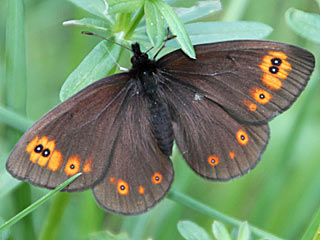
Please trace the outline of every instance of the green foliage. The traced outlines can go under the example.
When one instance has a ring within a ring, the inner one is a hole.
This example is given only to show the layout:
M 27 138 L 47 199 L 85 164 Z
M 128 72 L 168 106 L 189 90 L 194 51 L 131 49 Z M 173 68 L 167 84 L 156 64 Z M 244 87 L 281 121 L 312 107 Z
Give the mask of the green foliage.
M 175 174 L 174 190 L 170 193 L 168 198 L 147 213 L 139 216 L 125 217 L 106 213 L 97 206 L 91 192 L 73 193 L 66 198 L 59 194 L 54 198 L 46 197 L 43 208 L 36 201 L 48 191 L 36 187 L 26 188 L 4 171 L 6 158 L 21 133 L 35 120 L 59 102 L 58 95 L 64 100 L 94 81 L 118 71 L 114 62 L 118 62 L 123 66 L 129 67 L 130 52 L 104 41 L 79 34 L 84 30 L 93 31 L 127 46 L 136 41 L 140 42 L 143 49 L 155 47 L 149 54 L 154 54 L 161 45 L 167 33 L 167 25 L 177 38 L 169 41 L 163 53 L 181 47 L 190 57 L 195 57 L 191 43 L 196 44 L 230 39 L 265 38 L 296 44 L 311 50 L 318 58 L 319 28 L 318 21 L 320 1 L 295 1 L 283 0 L 280 5 L 278 0 L 261 1 L 247 0 L 220 1 L 176 0 L 114 0 L 105 2 L 101 0 L 41 1 L 24 1 L 6 0 L 0 9 L 0 32 L 0 49 L 0 172 L 0 216 L 2 223 L 13 216 L 15 221 L 27 212 L 19 213 L 20 205 L 16 198 L 17 186 L 28 192 L 20 201 L 27 205 L 34 202 L 28 209 L 35 210 L 30 216 L 32 221 L 20 221 L 0 233 L 2 239 L 28 239 L 21 229 L 33 230 L 37 238 L 72 239 L 180 239 L 192 239 L 197 230 L 197 237 L 213 239 L 246 239 L 251 238 L 278 239 L 274 235 L 289 239 L 311 239 L 318 232 L 320 220 L 319 213 L 312 217 L 319 206 L 320 194 L 317 190 L 320 183 L 319 170 L 320 141 L 319 106 L 319 75 L 315 74 L 303 94 L 289 111 L 272 121 L 270 143 L 258 166 L 246 176 L 228 183 L 213 183 L 195 176 L 178 154 L 174 156 Z M 229 233 L 231 228 L 237 229 L 234 235 Z M 187 223 L 182 219 L 191 219 Z
M 306 38 L 317 43 L 320 43 L 320 14 L 310 13 L 309 13 L 292 8 L 291 8 L 287 10 L 286 15 L 286 20 L 291 29 L 301 36 Z

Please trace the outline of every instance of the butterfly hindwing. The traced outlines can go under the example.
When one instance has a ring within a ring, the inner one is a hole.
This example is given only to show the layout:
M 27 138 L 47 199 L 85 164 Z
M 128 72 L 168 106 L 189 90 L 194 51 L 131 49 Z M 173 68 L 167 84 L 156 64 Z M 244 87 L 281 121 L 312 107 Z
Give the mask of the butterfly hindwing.
M 62 103 L 45 115 L 32 126 L 23 136 L 13 150 L 7 162 L 7 170 L 14 176 L 20 179 L 28 181 L 36 185 L 48 188 L 54 188 L 65 181 L 71 176 L 81 171 L 84 174 L 64 189 L 67 191 L 86 189 L 93 185 L 103 177 L 110 163 L 111 147 L 116 138 L 115 133 L 115 119 L 119 110 L 122 106 L 126 95 L 128 81 L 129 77 L 128 74 L 119 74 L 101 80 L 89 86 L 66 101 Z
M 165 56 L 158 61 L 158 64 L 162 75 L 179 83 L 181 88 L 188 88 L 205 96 L 218 104 L 240 122 L 252 124 L 261 124 L 266 123 L 278 114 L 289 108 L 299 95 L 306 85 L 309 78 L 314 67 L 314 58 L 312 54 L 305 50 L 297 47 L 281 43 L 269 41 L 249 40 L 241 40 L 239 41 L 233 41 L 199 45 L 195 46 L 197 59 L 190 59 L 179 50 Z
M 181 88 L 178 84 L 172 82 L 167 84 L 169 91 L 167 96 L 173 117 L 176 143 L 183 156 L 192 169 L 200 175 L 213 180 L 220 180 L 225 181 L 243 175 L 253 168 L 258 162 L 267 144 L 269 136 L 269 130 L 268 125 L 252 126 L 239 123 L 228 114 L 221 107 L 205 97 L 200 95 L 196 96 L 192 91 Z
M 145 211 L 153 206 L 165 196 L 171 185 L 174 175 L 173 167 L 171 161 L 165 154 L 161 152 L 153 135 L 148 106 L 148 99 L 138 95 L 133 92 L 129 94 L 125 104 L 120 113 L 116 119 L 119 125 L 117 137 L 112 147 L 112 161 L 104 179 L 93 188 L 93 192 L 99 204 L 106 209 L 111 211 L 128 215 L 137 214 Z

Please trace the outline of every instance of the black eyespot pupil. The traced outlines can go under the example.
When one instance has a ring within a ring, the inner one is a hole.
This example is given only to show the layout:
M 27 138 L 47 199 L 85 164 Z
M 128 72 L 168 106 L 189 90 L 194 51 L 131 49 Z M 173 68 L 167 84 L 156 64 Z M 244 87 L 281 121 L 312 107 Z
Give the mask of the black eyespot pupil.
M 278 58 L 273 58 L 271 61 L 272 65 L 280 66 L 282 62 L 282 60 Z
M 42 153 L 42 156 L 45 157 L 49 156 L 50 154 L 50 150 L 49 149 L 45 149 Z
M 280 70 L 276 67 L 273 66 L 269 68 L 269 71 L 274 74 L 275 74 Z
M 123 185 L 121 185 L 120 188 L 121 190 L 125 190 L 125 186 Z
M 74 169 L 75 168 L 74 164 L 71 164 L 70 167 L 70 169 Z
M 245 140 L 245 136 L 241 135 L 241 140 Z
M 155 179 L 157 181 L 159 181 L 160 178 L 158 177 L 160 176 L 156 176 Z
M 260 99 L 264 99 L 265 98 L 264 94 L 261 94 L 259 95 Z
M 40 145 L 36 146 L 34 150 L 36 153 L 40 153 L 43 149 L 43 147 L 40 143 Z
M 210 162 L 215 163 L 215 160 L 213 159 L 210 160 L 212 161 Z

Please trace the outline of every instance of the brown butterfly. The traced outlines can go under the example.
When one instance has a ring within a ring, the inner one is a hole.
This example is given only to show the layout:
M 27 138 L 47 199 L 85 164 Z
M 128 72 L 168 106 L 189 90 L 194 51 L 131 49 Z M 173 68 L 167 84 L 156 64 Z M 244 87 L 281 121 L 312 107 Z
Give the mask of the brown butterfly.
M 168 54 L 158 60 L 149 59 L 147 54 L 140 51 L 139 43 L 133 44 L 132 68 L 127 72 L 113 75 L 102 79 L 92 84 L 56 107 L 35 123 L 23 136 L 13 150 L 7 162 L 7 169 L 15 177 L 41 187 L 54 188 L 79 171 L 84 174 L 66 187 L 65 191 L 79 191 L 91 188 L 98 202 L 103 208 L 118 213 L 130 215 L 144 212 L 152 207 L 166 195 L 173 181 L 174 171 L 170 158 L 174 140 L 187 163 L 198 174 L 208 179 L 225 181 L 245 174 L 257 164 L 267 144 L 269 136 L 268 122 L 291 106 L 305 87 L 314 68 L 314 56 L 306 50 L 293 46 L 272 41 L 240 40 L 198 45 L 194 46 L 198 59 L 190 59 L 180 49 Z

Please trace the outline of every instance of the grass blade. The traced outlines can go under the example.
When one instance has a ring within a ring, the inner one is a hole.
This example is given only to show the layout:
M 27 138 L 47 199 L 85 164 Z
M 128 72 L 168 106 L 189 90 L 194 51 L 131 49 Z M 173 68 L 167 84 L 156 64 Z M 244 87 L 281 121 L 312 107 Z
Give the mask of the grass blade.
M 47 201 L 73 181 L 81 175 L 83 173 L 78 173 L 70 178 L 66 181 L 53 190 L 32 204 L 16 215 L 7 221 L 2 225 L 0 227 L 0 232 L 8 228 L 14 224 L 33 211 L 45 202 Z

